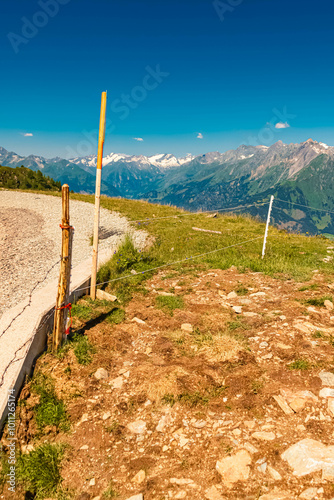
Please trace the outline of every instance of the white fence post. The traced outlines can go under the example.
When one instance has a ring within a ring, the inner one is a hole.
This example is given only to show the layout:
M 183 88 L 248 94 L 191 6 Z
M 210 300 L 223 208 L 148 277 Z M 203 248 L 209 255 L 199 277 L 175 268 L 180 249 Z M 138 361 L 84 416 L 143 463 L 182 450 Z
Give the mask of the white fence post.
M 270 201 L 268 213 L 266 226 L 264 238 L 262 253 L 262 259 L 263 259 L 265 255 L 266 245 L 267 238 L 270 221 L 271 214 L 274 197 L 272 194 Z

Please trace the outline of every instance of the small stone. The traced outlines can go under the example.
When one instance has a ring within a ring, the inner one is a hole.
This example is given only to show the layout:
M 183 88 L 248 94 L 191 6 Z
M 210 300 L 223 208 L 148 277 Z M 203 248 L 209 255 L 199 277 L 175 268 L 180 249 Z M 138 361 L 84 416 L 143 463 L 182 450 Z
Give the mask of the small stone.
M 249 442 L 245 442 L 242 447 L 252 454 L 255 454 L 259 452 L 259 450 L 251 444 Z
M 322 385 L 332 387 L 334 387 L 334 373 L 322 371 L 322 372 L 319 373 L 319 376 L 322 382 Z
M 266 296 L 266 293 L 264 292 L 255 292 L 257 293 L 253 293 L 249 296 L 252 297 L 262 297 Z
M 239 301 L 240 304 L 244 305 L 248 305 L 252 303 L 253 302 L 249 299 L 245 298 L 240 298 Z
M 235 429 L 232 431 L 233 435 L 237 437 L 241 435 L 242 433 L 240 429 Z
M 287 345 L 283 343 L 279 342 L 276 344 L 278 348 L 285 350 L 288 350 L 292 348 L 290 345 Z
M 308 488 L 301 493 L 299 497 L 300 498 L 304 500 L 312 500 L 316 498 L 317 496 L 317 488 L 313 488 L 311 487 L 309 488 Z
M 161 417 L 158 424 L 156 428 L 157 432 L 163 433 L 165 431 L 166 427 L 172 423 L 172 419 L 170 413 L 170 411 L 169 410 L 166 414 Z
M 237 293 L 233 291 L 231 292 L 227 295 L 227 299 L 233 299 L 238 297 Z
M 334 398 L 334 389 L 328 388 L 324 388 L 319 392 L 319 396 L 323 398 Z
M 92 478 L 89 483 L 89 486 L 95 486 L 96 482 L 95 478 Z
M 334 398 L 328 398 L 328 409 L 332 416 L 334 417 Z
M 234 483 L 241 481 L 245 481 L 249 478 L 250 468 L 249 466 L 252 460 L 250 454 L 245 450 L 239 450 L 236 454 L 229 457 L 224 458 L 216 463 L 216 469 L 222 477 L 222 481 L 227 488 L 232 488 Z
M 334 446 L 327 446 L 318 441 L 312 439 L 306 438 L 289 447 L 281 456 L 282 459 L 287 461 L 293 470 L 295 476 L 304 476 L 321 470 L 325 467 L 334 466 Z
M 145 479 L 146 475 L 144 470 L 140 470 L 132 479 L 132 483 L 133 482 L 137 484 L 141 484 Z
M 207 424 L 208 423 L 204 420 L 199 420 L 197 421 L 196 421 L 191 425 L 195 428 L 200 429 L 204 428 Z
M 189 439 L 188 439 L 183 436 L 182 435 L 179 439 L 179 445 L 182 447 L 186 446 L 186 445 L 189 441 Z
M 132 433 L 137 434 L 144 434 L 146 431 L 146 422 L 141 420 L 138 420 L 128 424 L 127 427 Z
M 330 311 L 334 309 L 333 301 L 332 303 L 330 300 L 326 300 L 324 301 L 324 305 L 328 311 L 329 309 Z
M 173 497 L 178 500 L 180 499 L 183 499 L 187 497 L 187 495 L 186 491 L 181 490 Z
M 92 499 L 93 500 L 101 500 L 101 496 L 97 496 Z
M 284 491 L 277 491 L 279 490 L 263 495 L 258 499 L 261 500 L 290 500 L 294 497 L 293 496 L 290 492 Z
M 164 445 L 162 449 L 163 453 L 164 452 L 168 451 L 169 447 L 166 445 Z
M 143 495 L 144 494 L 138 494 L 133 496 L 132 496 L 126 499 L 127 500 L 144 500 Z
M 255 421 L 244 421 L 244 424 L 247 428 L 252 429 L 255 427 L 256 423 Z
M 322 473 L 322 480 L 334 481 L 334 465 L 330 466 L 324 466 Z
M 103 380 L 108 378 L 109 376 L 108 371 L 103 368 L 98 368 L 94 374 L 94 377 L 98 380 Z
M 300 398 L 296 398 L 290 402 L 290 406 L 294 412 L 298 413 L 299 412 L 303 410 L 307 403 L 308 402 L 304 399 Z
M 242 307 L 240 306 L 233 306 L 232 308 L 235 313 L 237 314 L 241 314 L 242 312 Z
M 268 432 L 262 431 L 264 432 L 258 431 L 260 432 L 254 432 L 252 435 L 253 438 L 260 440 L 268 441 L 272 441 L 275 440 L 276 437 L 274 433 L 272 432 Z
M 189 485 L 194 483 L 195 482 L 191 479 L 183 478 L 171 478 L 170 481 L 171 484 L 176 484 L 180 486 Z
M 243 313 L 245 317 L 256 317 L 260 315 L 258 313 L 250 312 L 245 312 Z
M 192 325 L 188 323 L 185 323 L 181 325 L 181 330 L 186 332 L 188 333 L 192 333 L 193 331 L 193 327 Z
M 111 381 L 110 384 L 114 389 L 121 389 L 123 385 L 124 381 L 124 380 L 122 376 L 119 376 Z
M 97 291 L 96 289 L 96 298 L 100 300 L 104 300 L 108 301 L 113 302 L 117 301 L 117 297 L 106 292 L 102 290 L 98 289 Z
M 205 499 L 210 500 L 224 500 L 222 496 L 218 490 L 215 486 L 212 486 L 212 487 L 206 490 L 205 493 Z
M 259 466 L 258 467 L 259 472 L 264 473 L 266 472 L 267 468 L 267 463 L 265 462 L 263 463 Z
M 88 450 L 89 448 L 89 446 L 88 445 L 84 445 L 82 446 L 81 446 L 80 450 Z
M 291 415 L 294 413 L 292 409 L 289 406 L 283 397 L 279 395 L 278 395 L 273 396 L 273 397 L 279 406 L 286 415 Z
M 269 466 L 268 467 L 268 472 L 272 478 L 272 479 L 276 481 L 280 481 L 282 478 L 282 477 L 279 472 L 274 469 L 273 467 Z
M 135 317 L 130 321 L 135 322 L 138 324 L 145 324 L 145 321 L 142 320 L 136 317 Z
M 110 412 L 105 412 L 102 417 L 102 420 L 108 420 L 106 419 L 110 418 L 111 414 Z
M 129 272 L 133 275 L 136 275 L 138 273 L 133 269 Z

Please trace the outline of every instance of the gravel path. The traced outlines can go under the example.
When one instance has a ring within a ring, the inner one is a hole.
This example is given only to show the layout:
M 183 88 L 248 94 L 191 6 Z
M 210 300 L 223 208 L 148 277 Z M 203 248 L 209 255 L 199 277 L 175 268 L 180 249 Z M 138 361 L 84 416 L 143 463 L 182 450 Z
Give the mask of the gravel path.
M 51 196 L 10 191 L 0 191 L 0 278 L 1 282 L 0 299 L 0 317 L 6 309 L 14 306 L 26 298 L 37 283 L 44 278 L 48 270 L 60 259 L 61 237 L 61 230 L 59 226 L 61 219 L 61 198 Z M 70 201 L 70 220 L 75 229 L 73 245 L 73 268 L 77 265 L 91 256 L 92 250 L 90 239 L 93 233 L 94 209 L 93 204 L 77 201 Z M 135 231 L 129 224 L 126 218 L 101 208 L 100 227 L 100 249 L 116 248 L 123 236 L 128 232 L 132 235 L 135 245 L 139 248 L 144 248 L 147 235 L 144 231 Z M 57 264 L 40 287 L 44 286 L 53 279 L 58 277 L 59 267 Z

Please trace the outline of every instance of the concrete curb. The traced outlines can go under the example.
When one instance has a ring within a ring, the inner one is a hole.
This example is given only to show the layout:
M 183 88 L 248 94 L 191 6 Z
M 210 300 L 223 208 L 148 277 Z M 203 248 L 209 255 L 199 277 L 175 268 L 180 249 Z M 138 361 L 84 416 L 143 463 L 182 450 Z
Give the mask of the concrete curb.
M 15 390 L 11 394 L 17 397 L 24 382 L 25 376 L 30 374 L 36 359 L 45 350 L 47 335 L 52 331 L 54 317 L 52 313 L 54 309 L 58 284 L 58 280 L 53 280 L 48 285 L 34 293 L 31 298 L 31 303 L 25 310 L 13 323 L 0 339 L 0 374 L 2 374 L 12 359 L 16 356 L 17 361 L 11 364 L 6 373 L 0 391 L 0 431 L 8 414 L 8 393 L 9 389 Z M 87 259 L 71 271 L 71 290 L 70 301 L 73 302 L 78 298 L 86 293 L 85 287 L 89 290 L 91 275 L 91 259 Z M 20 313 L 29 301 L 25 300 L 16 306 L 5 312 L 1 318 L 0 329 L 0 335 L 8 326 L 16 315 Z M 111 258 L 114 249 L 109 249 L 99 253 L 99 267 Z M 26 343 L 26 346 L 18 349 Z M 28 339 L 32 339 L 31 344 Z

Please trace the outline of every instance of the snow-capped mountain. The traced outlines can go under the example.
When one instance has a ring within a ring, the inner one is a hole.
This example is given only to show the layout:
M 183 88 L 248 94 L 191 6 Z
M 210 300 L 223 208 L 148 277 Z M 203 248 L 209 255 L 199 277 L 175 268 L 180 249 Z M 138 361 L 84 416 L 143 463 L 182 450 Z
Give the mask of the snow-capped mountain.
M 159 154 L 151 156 L 119 154 L 117 153 L 111 153 L 103 157 L 103 166 L 108 166 L 120 162 L 140 168 L 146 169 L 152 166 L 162 169 L 178 167 L 191 162 L 196 157 L 190 154 L 182 158 L 178 158 L 171 154 Z M 85 169 L 90 168 L 96 168 L 97 156 L 92 154 L 92 156 L 82 157 L 70 159 L 69 161 L 78 165 Z
M 103 159 L 102 182 L 102 193 L 111 196 L 119 196 L 135 199 L 142 198 L 150 201 L 179 206 L 193 210 L 201 209 L 208 210 L 217 208 L 228 207 L 263 199 L 273 194 L 279 198 L 305 205 L 322 206 L 331 212 L 334 211 L 334 177 L 334 147 L 309 139 L 299 144 L 284 144 L 281 140 L 270 146 L 259 146 L 241 145 L 237 149 L 224 152 L 211 152 L 198 156 L 188 155 L 182 158 L 178 158 L 171 154 L 160 154 L 149 156 L 141 156 L 113 153 L 106 155 Z M 75 192 L 95 193 L 95 182 L 96 156 L 67 160 L 59 158 L 48 159 L 41 156 L 30 155 L 26 158 L 0 147 L 0 165 L 15 167 L 23 165 L 33 170 L 42 170 L 44 174 L 69 185 Z M 309 211 L 304 218 L 302 210 L 287 213 L 282 205 L 280 213 L 276 208 L 273 217 L 286 227 L 306 231 L 334 234 L 334 218 L 323 217 L 318 210 L 314 215 Z

